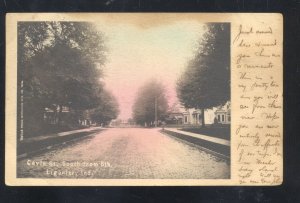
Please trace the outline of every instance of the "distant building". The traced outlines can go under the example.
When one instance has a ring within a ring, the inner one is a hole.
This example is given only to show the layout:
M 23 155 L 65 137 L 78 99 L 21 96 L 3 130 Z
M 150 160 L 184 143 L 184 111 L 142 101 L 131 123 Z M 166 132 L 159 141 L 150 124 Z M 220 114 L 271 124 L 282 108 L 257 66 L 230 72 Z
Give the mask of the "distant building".
M 109 124 L 110 127 L 132 127 L 136 125 L 136 124 L 133 119 L 113 119 Z
M 179 103 L 174 103 L 170 108 L 165 119 L 166 123 L 168 124 L 181 125 L 186 121 L 187 123 L 187 118 L 184 116 L 185 108 L 178 104 Z

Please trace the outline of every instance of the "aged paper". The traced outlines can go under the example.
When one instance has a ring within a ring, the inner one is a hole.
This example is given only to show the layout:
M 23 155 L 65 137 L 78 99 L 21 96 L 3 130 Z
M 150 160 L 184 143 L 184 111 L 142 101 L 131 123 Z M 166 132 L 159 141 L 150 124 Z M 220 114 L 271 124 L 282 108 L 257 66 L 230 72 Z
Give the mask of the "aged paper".
M 264 22 L 260 24 L 250 23 L 242 23 L 236 27 L 234 31 L 232 45 L 234 51 L 233 54 L 232 69 L 234 69 L 236 79 L 232 80 L 233 95 L 238 95 L 233 103 L 233 111 L 236 112 L 233 118 L 234 127 L 232 133 L 234 145 L 233 149 L 233 153 L 237 155 L 234 167 L 236 167 L 239 184 L 259 184 L 274 185 L 282 183 L 282 85 L 283 75 L 282 68 L 282 25 L 276 25 Z
M 12 13 L 6 15 L 6 90 L 5 181 L 7 185 L 80 186 L 144 186 L 181 185 L 185 186 L 202 185 L 280 185 L 283 180 L 283 22 L 282 14 L 247 13 L 210 14 L 186 13 L 40 13 L 17 14 Z

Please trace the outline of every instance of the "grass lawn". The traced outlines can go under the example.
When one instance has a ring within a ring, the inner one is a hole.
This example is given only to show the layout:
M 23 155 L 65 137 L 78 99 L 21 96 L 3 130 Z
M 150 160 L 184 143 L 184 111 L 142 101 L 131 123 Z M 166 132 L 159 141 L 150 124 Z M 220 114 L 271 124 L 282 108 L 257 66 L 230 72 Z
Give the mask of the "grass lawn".
M 230 140 L 230 125 L 209 125 L 211 126 L 207 126 L 204 128 L 198 127 L 188 128 L 190 127 L 179 129 L 181 130 L 189 132 L 201 134 L 209 136 L 211 136 L 228 140 Z

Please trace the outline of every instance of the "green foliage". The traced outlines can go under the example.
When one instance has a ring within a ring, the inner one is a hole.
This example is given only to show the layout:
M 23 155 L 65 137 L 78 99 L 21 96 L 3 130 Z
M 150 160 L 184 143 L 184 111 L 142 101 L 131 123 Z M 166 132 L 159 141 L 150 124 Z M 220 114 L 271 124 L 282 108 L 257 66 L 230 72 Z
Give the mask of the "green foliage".
M 92 110 L 91 111 L 91 119 L 95 122 L 99 124 L 103 124 L 107 125 L 112 119 L 116 119 L 119 113 L 119 107 L 116 98 L 110 93 L 106 90 L 105 89 L 102 93 L 100 98 L 101 104 L 98 105 L 98 107 Z
M 76 112 L 81 112 L 88 109 L 96 108 L 101 102 L 101 94 L 103 90 L 103 84 L 99 81 L 102 76 L 102 71 L 101 66 L 105 63 L 107 49 L 104 44 L 104 36 L 91 23 L 81 22 L 22 22 L 18 24 L 18 68 L 21 70 L 19 74 L 24 83 L 24 122 L 31 120 L 41 121 L 43 117 L 36 117 L 32 112 L 41 111 L 35 115 L 42 115 L 43 110 L 47 107 L 55 111 L 58 117 L 61 112 L 56 112 L 64 106 L 69 107 Z
M 230 98 L 230 24 L 223 24 L 213 23 L 211 24 L 207 24 L 207 30 L 200 42 L 194 58 L 189 63 L 186 70 L 177 82 L 177 94 L 182 104 L 188 108 L 195 108 L 204 110 L 205 109 L 225 104 Z M 202 123 L 204 126 L 204 114 L 202 113 Z
M 68 47 L 64 44 L 57 44 L 53 47 L 48 47 L 43 50 L 43 52 L 39 53 L 32 57 L 25 69 L 24 74 L 25 86 L 25 90 L 32 93 L 32 98 L 39 99 L 43 102 L 46 107 L 50 108 L 54 104 L 66 106 L 76 109 L 86 109 L 95 107 L 98 104 L 94 102 L 98 100 L 97 95 L 101 88 L 99 81 L 101 74 L 92 62 L 81 57 L 81 53 L 77 49 Z
M 162 84 L 155 80 L 151 80 L 139 89 L 135 102 L 133 106 L 133 117 L 136 122 L 141 125 L 144 125 L 146 122 L 149 126 L 150 123 L 155 121 L 155 102 L 157 102 L 157 111 L 158 119 L 160 120 L 164 119 L 165 116 L 168 108 L 168 104 L 165 92 L 165 90 Z
M 107 49 L 104 43 L 104 35 L 95 28 L 92 23 L 82 22 L 61 22 L 22 22 L 18 23 L 18 56 L 21 62 L 27 61 L 29 59 L 37 53 L 42 51 L 46 47 L 52 47 L 58 44 L 63 44 L 72 48 L 75 48 L 81 51 L 82 55 L 88 57 L 94 61 L 103 64 L 105 61 L 105 56 Z

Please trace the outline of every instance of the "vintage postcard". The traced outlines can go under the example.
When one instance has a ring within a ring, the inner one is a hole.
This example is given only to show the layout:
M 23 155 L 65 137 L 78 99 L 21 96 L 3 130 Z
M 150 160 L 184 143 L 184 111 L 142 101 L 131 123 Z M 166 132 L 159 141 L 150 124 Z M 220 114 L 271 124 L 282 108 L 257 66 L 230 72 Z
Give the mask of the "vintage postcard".
M 280 185 L 283 180 L 283 35 L 283 15 L 276 13 L 226 13 L 71 13 L 8 13 L 6 17 L 6 91 L 5 180 L 7 185 L 18 186 L 34 185 L 47 186 L 123 186 L 206 185 Z

